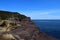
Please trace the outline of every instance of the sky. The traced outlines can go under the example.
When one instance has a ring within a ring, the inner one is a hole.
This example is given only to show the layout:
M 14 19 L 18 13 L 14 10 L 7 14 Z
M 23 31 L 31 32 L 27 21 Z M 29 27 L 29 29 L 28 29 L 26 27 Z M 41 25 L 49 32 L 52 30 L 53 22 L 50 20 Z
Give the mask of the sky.
M 31 17 L 31 19 L 60 19 L 60 0 L 0 0 L 0 10 L 10 11 L 15 12 L 19 12 L 21 14 L 25 15 L 29 17 Z

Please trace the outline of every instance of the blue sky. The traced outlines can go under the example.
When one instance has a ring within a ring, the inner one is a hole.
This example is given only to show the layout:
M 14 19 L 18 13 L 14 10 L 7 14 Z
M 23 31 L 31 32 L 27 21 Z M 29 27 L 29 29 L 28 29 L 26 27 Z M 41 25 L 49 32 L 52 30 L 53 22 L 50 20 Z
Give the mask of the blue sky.
M 27 16 L 31 17 L 31 19 L 60 19 L 60 0 L 0 0 L 0 10 L 5 10 L 9 11 L 18 12 Z

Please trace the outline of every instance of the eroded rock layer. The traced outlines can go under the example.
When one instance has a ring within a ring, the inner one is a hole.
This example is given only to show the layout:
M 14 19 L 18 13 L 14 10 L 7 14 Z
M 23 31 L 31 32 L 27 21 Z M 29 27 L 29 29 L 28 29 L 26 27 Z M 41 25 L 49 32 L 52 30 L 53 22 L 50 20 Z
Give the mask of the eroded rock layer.
M 7 12 L 7 11 L 0 11 L 0 13 L 1 15 L 0 16 L 1 21 L 3 20 L 3 21 L 6 21 L 4 23 L 3 22 L 0 22 L 1 24 L 0 25 L 2 27 L 1 30 L 3 30 L 2 32 L 0 32 L 0 40 L 58 40 L 58 39 L 54 38 L 46 34 L 41 32 L 40 29 L 36 26 L 33 21 L 31 21 L 30 17 L 27 17 L 16 12 Z M 3 15 L 5 16 L 3 17 Z M 9 15 L 8 17 L 7 15 Z M 4 13 L 2 14 L 2 13 Z M 9 21 L 11 21 L 9 22 Z M 7 15 L 6 15 L 7 14 Z M 2 25 L 3 24 L 3 25 Z M 5 30 L 5 31 L 4 31 Z

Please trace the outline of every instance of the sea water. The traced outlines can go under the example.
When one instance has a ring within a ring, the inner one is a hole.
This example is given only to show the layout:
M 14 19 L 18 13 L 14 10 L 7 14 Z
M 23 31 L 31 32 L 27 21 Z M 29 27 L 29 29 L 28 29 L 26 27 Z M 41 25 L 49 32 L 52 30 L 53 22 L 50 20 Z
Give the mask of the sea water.
M 60 20 L 33 20 L 35 24 L 39 27 L 40 31 L 45 33 L 53 37 L 60 39 Z

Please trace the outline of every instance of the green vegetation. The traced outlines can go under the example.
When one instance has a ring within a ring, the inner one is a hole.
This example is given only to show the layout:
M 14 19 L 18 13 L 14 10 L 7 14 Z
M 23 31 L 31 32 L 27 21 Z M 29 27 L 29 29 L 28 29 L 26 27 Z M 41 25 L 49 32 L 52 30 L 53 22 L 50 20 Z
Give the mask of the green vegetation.
M 6 21 L 4 21 L 1 26 L 3 27 L 7 26 Z
M 18 25 L 15 23 L 10 23 L 10 25 L 14 27 Z
M 19 18 L 19 20 L 22 20 L 26 18 L 26 16 L 19 14 L 21 13 L 14 12 L 2 11 L 0 11 L 0 18 L 1 20 L 5 20 L 13 17 L 15 18 Z

